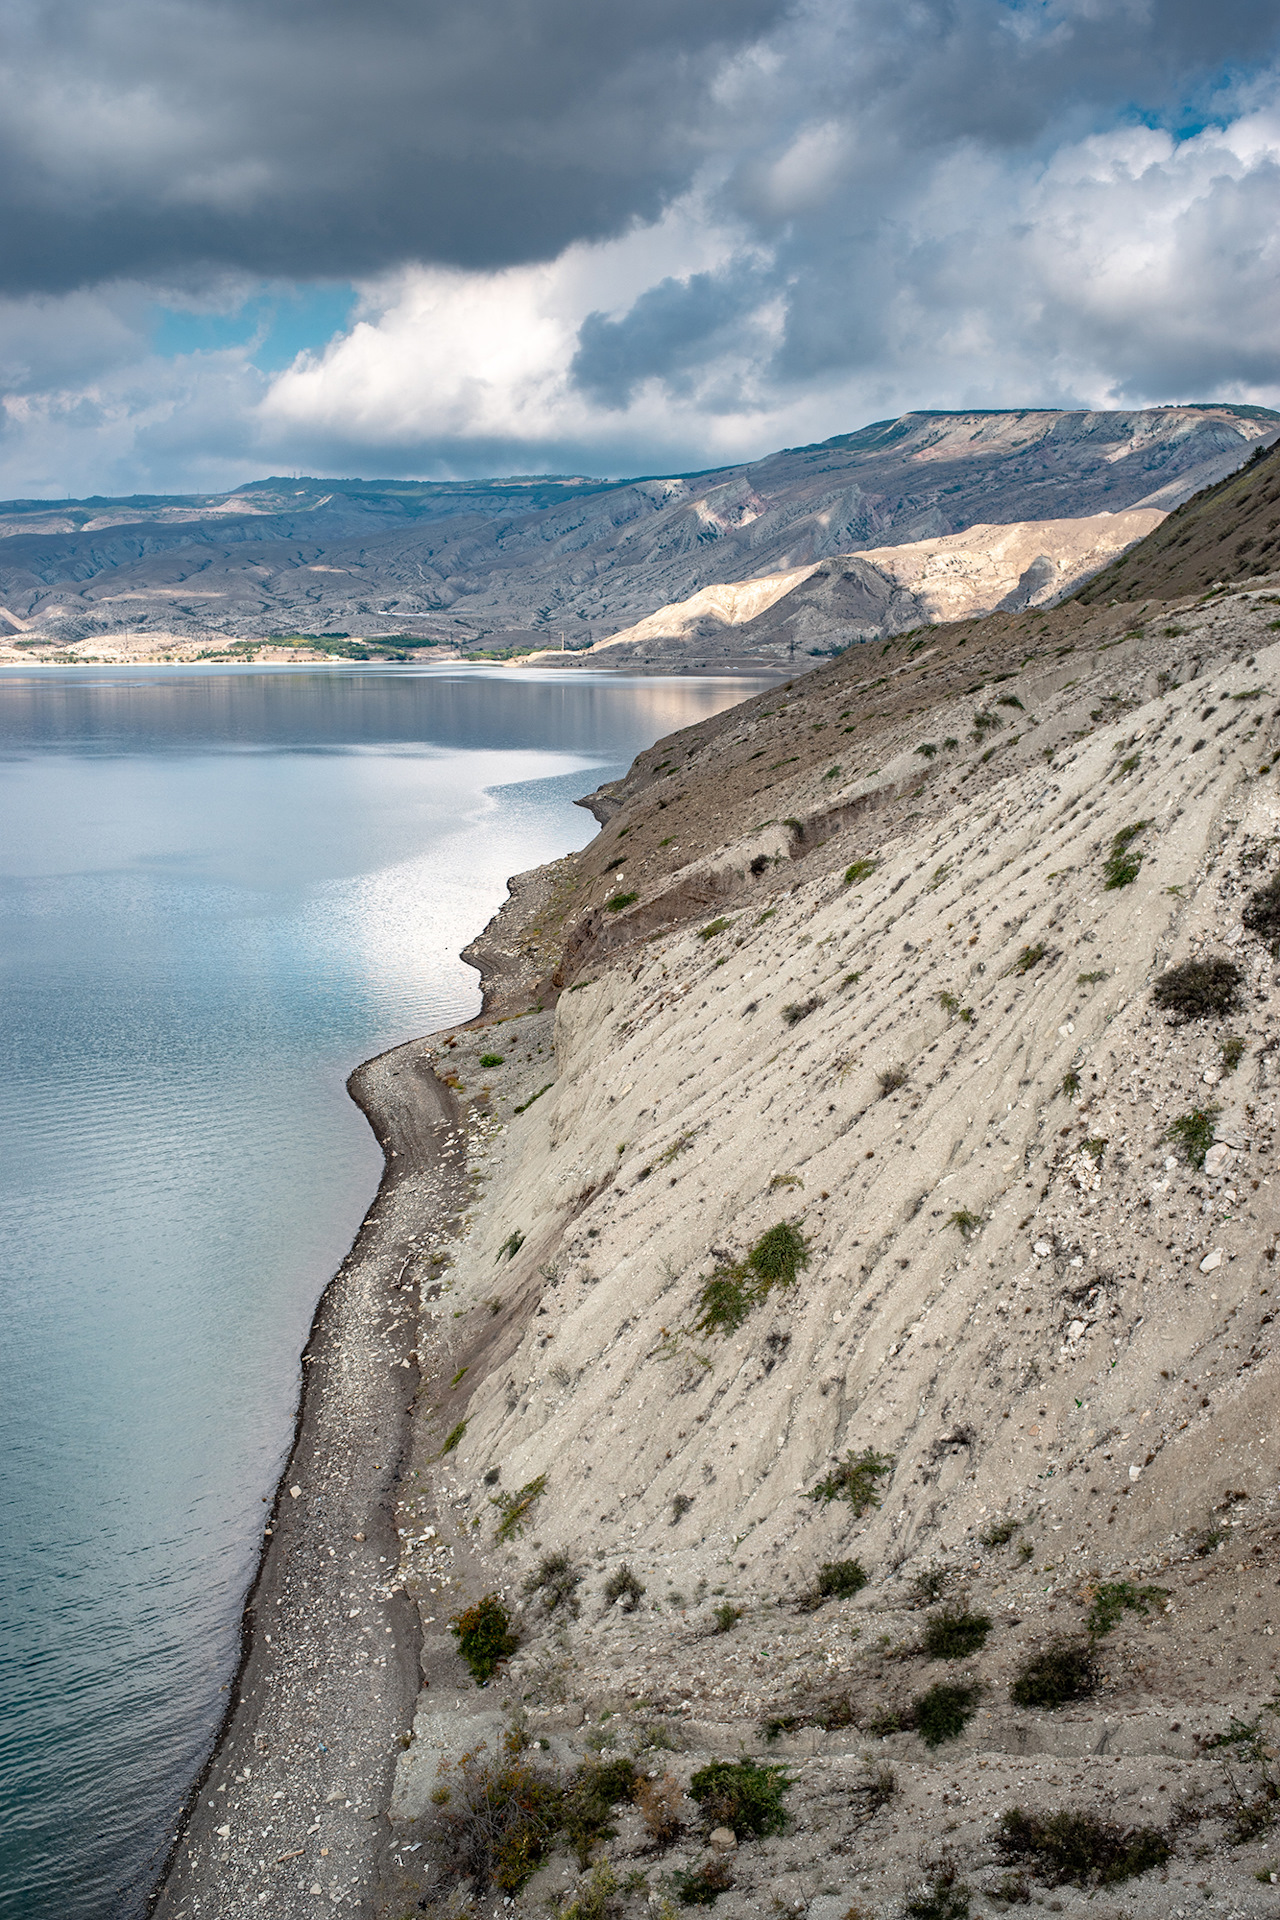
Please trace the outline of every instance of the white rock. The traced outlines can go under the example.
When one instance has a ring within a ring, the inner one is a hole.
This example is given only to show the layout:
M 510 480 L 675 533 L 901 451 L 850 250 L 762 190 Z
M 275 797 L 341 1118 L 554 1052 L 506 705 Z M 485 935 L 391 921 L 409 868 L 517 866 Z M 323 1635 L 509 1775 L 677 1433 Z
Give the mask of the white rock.
M 299 1485 L 294 1485 L 289 1488 L 289 1493 L 290 1497 L 295 1499 L 301 1496 L 302 1490 Z
M 1044 1257 L 1050 1254 L 1052 1250 L 1050 1242 L 1039 1240 L 1034 1243 L 1033 1251 L 1039 1257 Z
M 1136 1482 L 1140 1477 L 1143 1470 L 1141 1466 L 1135 1464 L 1130 1466 L 1128 1470 L 1129 1478 L 1131 1482 Z
M 717 1827 L 709 1834 L 709 1844 L 714 1851 L 727 1852 L 735 1849 L 737 1844 L 733 1830 L 725 1827 Z
M 1200 1263 L 1199 1270 L 1203 1273 L 1208 1273 L 1214 1271 L 1221 1265 L 1223 1258 L 1223 1250 L 1219 1247 L 1211 1251 Z
M 1216 1176 L 1225 1166 L 1232 1156 L 1232 1149 L 1225 1143 L 1217 1143 L 1210 1147 L 1205 1155 L 1204 1170 L 1208 1176 Z
M 1067 1330 L 1067 1337 L 1069 1341 L 1076 1341 L 1082 1336 L 1086 1329 L 1086 1323 L 1076 1318 L 1070 1324 Z
M 1203 1083 L 1209 1085 L 1216 1085 L 1222 1077 L 1221 1069 L 1215 1066 L 1211 1066 L 1203 1072 L 1202 1079 Z

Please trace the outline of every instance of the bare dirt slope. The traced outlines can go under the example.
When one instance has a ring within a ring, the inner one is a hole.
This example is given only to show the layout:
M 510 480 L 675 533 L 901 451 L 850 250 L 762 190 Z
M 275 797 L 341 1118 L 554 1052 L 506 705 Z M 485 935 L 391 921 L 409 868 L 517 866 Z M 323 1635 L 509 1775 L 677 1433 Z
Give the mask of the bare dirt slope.
M 825 560 L 792 572 L 707 588 L 575 656 L 553 652 L 531 656 L 540 665 L 555 666 L 579 664 L 685 670 L 747 665 L 810 664 L 814 656 L 832 655 L 846 646 L 1001 608 L 1016 610 L 1053 602 L 1100 570 L 1112 557 L 1150 533 L 1164 515 L 1152 508 L 993 527 L 982 523 L 962 533 Z
M 418 1427 L 414 1493 L 401 1504 L 401 1580 L 421 1605 L 430 1674 L 392 1797 L 393 1847 L 377 1910 L 559 1910 L 628 1916 L 705 1897 L 733 1920 L 764 1912 L 957 1920 L 1031 1901 L 1084 1916 L 1277 1913 L 1278 1366 L 1274 1336 L 1278 989 L 1266 890 L 1280 867 L 1280 590 L 1265 576 L 1200 603 L 1073 607 L 969 623 L 840 661 L 658 746 L 594 803 L 605 830 L 584 854 L 524 880 L 474 951 L 507 959 L 483 1022 L 434 1042 L 472 1113 L 470 1211 L 447 1256 L 454 1385 Z M 493 1879 L 444 1832 L 489 1766 L 485 1819 L 501 1803 L 504 1742 L 525 1797 L 622 1756 L 650 1780 L 574 1846 L 562 1825 Z M 759 1835 L 706 1800 L 706 1765 L 745 1756 L 788 1768 L 786 1830 Z M 452 1656 L 448 1618 L 487 1592 L 505 1603 L 521 1645 L 483 1691 Z M 1159 995 L 1186 961 L 1213 963 L 1219 1003 Z M 1027 1676 L 1045 1656 L 1079 1688 L 1055 1705 Z

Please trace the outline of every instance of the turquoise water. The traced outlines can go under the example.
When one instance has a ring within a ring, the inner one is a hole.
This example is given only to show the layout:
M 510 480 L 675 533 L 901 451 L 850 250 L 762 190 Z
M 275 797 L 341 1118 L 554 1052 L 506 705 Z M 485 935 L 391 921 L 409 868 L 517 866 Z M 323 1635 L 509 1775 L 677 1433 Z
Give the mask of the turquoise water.
M 506 876 L 586 844 L 596 824 L 571 802 L 655 739 L 744 697 L 760 683 L 467 669 L 164 669 L 12 672 L 0 677 L 0 1489 L 0 1821 L 0 1914 L 22 1920 L 79 1920 L 139 1913 L 174 1813 L 209 1744 L 236 1660 L 240 1604 L 256 1558 L 263 1507 L 291 1437 L 302 1347 L 316 1301 L 376 1188 L 381 1158 L 343 1083 L 359 1059 L 478 1010 L 476 976 L 456 955 L 504 898 Z

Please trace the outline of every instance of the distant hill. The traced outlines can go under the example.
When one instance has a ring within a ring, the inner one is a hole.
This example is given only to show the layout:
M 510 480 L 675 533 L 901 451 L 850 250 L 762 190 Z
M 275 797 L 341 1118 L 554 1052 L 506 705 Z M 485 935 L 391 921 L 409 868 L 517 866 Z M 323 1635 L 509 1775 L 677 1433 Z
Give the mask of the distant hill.
M 582 476 L 535 476 L 465 482 L 265 478 L 223 495 L 0 503 L 0 626 L 13 635 L 67 642 L 131 631 L 226 641 L 297 632 L 352 638 L 397 633 L 471 650 L 555 645 L 563 631 L 571 648 L 610 636 L 706 588 L 815 565 L 841 555 L 936 540 L 974 527 L 1087 517 L 1142 507 L 1166 511 L 1239 466 L 1257 443 L 1280 434 L 1280 415 L 1264 408 L 1204 405 L 1131 412 L 1008 411 L 918 412 L 730 469 L 611 482 Z

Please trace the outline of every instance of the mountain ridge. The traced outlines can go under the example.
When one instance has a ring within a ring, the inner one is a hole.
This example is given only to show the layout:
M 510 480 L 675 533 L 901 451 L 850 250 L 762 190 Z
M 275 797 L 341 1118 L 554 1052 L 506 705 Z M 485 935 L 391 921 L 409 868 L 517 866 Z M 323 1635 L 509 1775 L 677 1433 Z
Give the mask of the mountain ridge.
M 208 508 L 206 496 L 142 513 L 132 504 L 0 508 L 0 599 L 14 631 L 66 645 L 123 632 L 260 641 L 272 633 L 404 634 L 463 652 L 553 645 L 563 629 L 573 647 L 604 638 L 711 584 L 777 572 L 865 549 L 945 537 L 965 528 L 1127 510 L 1162 492 L 1165 509 L 1280 430 L 1280 416 L 1268 410 L 1211 405 L 1120 412 L 1041 410 L 907 414 L 822 443 L 700 473 L 619 480 L 376 483 L 285 483 L 293 497 L 253 482 Z M 408 495 L 433 501 L 431 513 L 407 514 Z

